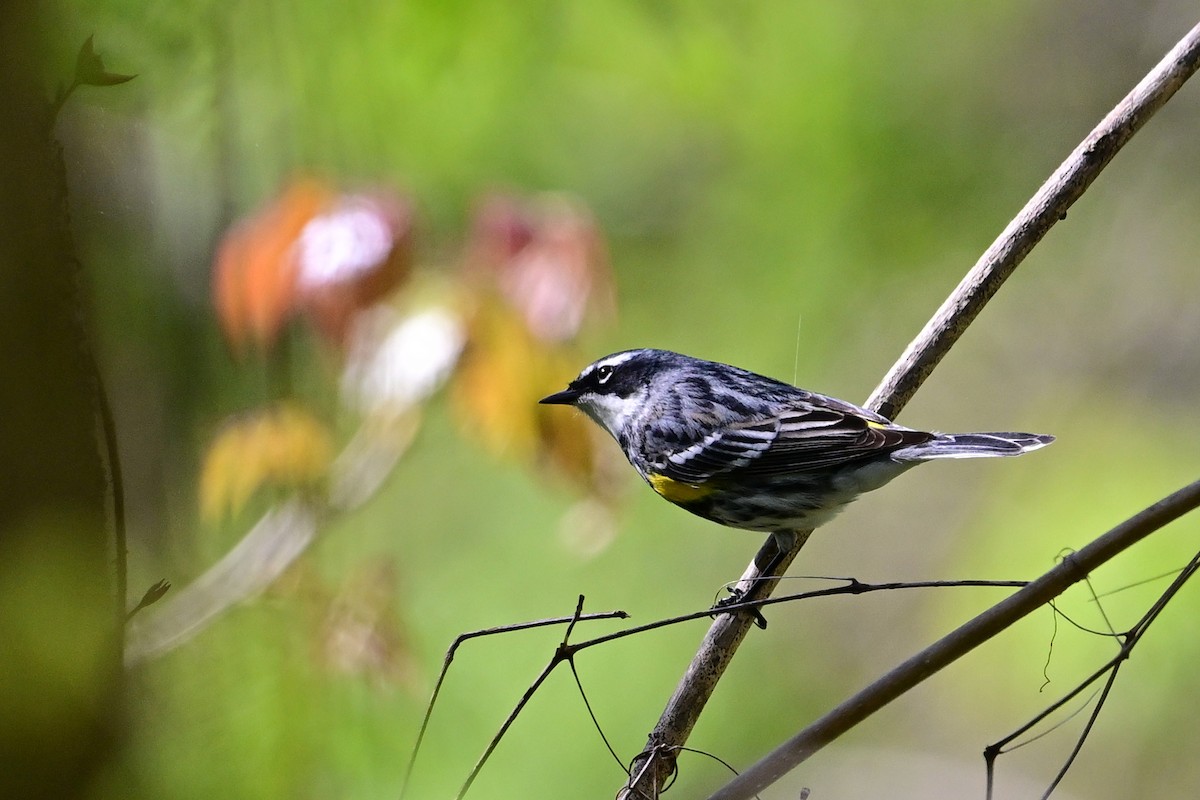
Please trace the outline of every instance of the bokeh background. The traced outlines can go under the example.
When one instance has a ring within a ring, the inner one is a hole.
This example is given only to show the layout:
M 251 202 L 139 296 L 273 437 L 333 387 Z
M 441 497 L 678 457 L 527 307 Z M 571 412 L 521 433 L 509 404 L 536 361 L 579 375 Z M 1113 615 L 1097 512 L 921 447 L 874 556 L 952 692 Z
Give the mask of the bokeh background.
M 412 202 L 411 272 L 450 296 L 462 291 L 481 206 L 498 195 L 537 207 L 553 192 L 595 227 L 594 283 L 613 292 L 568 340 L 544 345 L 556 364 L 527 389 L 536 398 L 593 358 L 629 346 L 657 346 L 724 360 L 860 403 L 968 267 L 1061 159 L 1196 20 L 1188 2 L 759 2 L 239 2 L 98 0 L 55 7 L 42 34 L 65 81 L 80 43 L 91 34 L 109 69 L 138 76 L 124 86 L 80 89 L 58 121 L 70 180 L 72 214 L 102 369 L 113 400 L 129 500 L 132 593 L 166 577 L 180 590 L 220 559 L 289 489 L 264 486 L 226 515 L 201 516 L 201 479 L 213 441 L 235 420 L 287 395 L 319 421 L 336 451 L 362 422 L 338 394 L 346 354 L 297 318 L 269 354 L 233 355 L 211 298 L 214 264 L 231 227 L 308 177 L 335 191 L 386 190 Z M 459 632 L 570 612 L 581 593 L 589 610 L 625 609 L 639 622 L 706 607 L 761 543 L 684 514 L 645 491 L 631 472 L 572 480 L 531 441 L 506 448 L 471 418 L 529 375 L 500 356 L 485 371 L 422 400 L 421 430 L 383 484 L 362 506 L 323 518 L 316 542 L 265 594 L 229 609 L 189 641 L 132 669 L 125 747 L 95 789 L 95 797 L 394 798 L 443 652 Z M 946 430 L 1015 429 L 1058 434 L 1055 446 L 1019 461 L 930 464 L 862 501 L 814 537 L 791 573 L 879 580 L 1033 577 L 1126 516 L 1197 476 L 1200 306 L 1200 89 L 1189 84 L 1142 132 L 1038 248 L 902 414 L 903 423 Z M 832 746 L 763 797 L 872 797 L 982 797 L 984 749 L 1105 661 L 1116 648 L 1045 611 L 963 660 Z M 908 655 L 1001 597 L 1001 590 L 943 588 L 773 608 L 769 630 L 750 635 L 689 742 L 740 767 Z M 1194 590 L 1183 592 L 1129 662 L 1061 797 L 1190 796 L 1200 790 Z M 451 797 L 507 713 L 551 654 L 561 630 L 475 640 L 459 651 L 414 774 L 410 797 Z M 566 672 L 548 681 L 484 769 L 468 797 L 610 797 L 622 782 Z M 586 652 L 577 665 L 598 718 L 622 759 L 639 751 L 705 628 L 700 621 Z M 1093 585 L 1102 594 L 1178 569 L 1194 551 L 1200 522 L 1186 518 L 1099 572 Z M 999 762 L 998 797 L 1036 797 L 1067 756 L 1083 715 Z M 725 768 L 701 756 L 683 755 L 675 796 L 699 797 L 725 780 Z M 1166 584 L 1164 578 L 1102 598 L 1116 628 L 1131 625 Z M 1082 589 L 1065 598 L 1062 609 L 1083 625 L 1105 627 L 1096 605 Z M 504 324 L 463 352 L 505 352 Z M 616 623 L 590 623 L 576 637 L 615 630 Z M 387 302 L 411 303 L 415 278 Z

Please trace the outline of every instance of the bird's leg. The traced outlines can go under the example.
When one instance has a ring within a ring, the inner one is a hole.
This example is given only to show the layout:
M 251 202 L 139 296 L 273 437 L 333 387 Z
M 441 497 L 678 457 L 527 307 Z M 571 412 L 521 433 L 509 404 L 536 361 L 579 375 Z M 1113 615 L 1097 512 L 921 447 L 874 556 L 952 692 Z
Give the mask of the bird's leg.
M 755 556 L 755 564 L 759 575 L 749 587 L 732 589 L 730 596 L 719 601 L 712 607 L 716 610 L 746 601 L 759 583 L 773 577 L 774 571 L 786 557 L 796 543 L 796 535 L 794 531 L 776 531 L 772 533 L 771 540 L 774 546 L 774 552 L 761 561 L 762 550 Z M 767 622 L 759 609 L 753 609 L 756 626 L 764 630 L 767 626 Z
M 762 553 L 756 554 L 755 563 L 761 576 L 770 576 L 786 557 L 796 543 L 796 535 L 794 531 L 775 531 L 770 535 L 776 551 L 763 563 L 759 563 L 758 557 Z

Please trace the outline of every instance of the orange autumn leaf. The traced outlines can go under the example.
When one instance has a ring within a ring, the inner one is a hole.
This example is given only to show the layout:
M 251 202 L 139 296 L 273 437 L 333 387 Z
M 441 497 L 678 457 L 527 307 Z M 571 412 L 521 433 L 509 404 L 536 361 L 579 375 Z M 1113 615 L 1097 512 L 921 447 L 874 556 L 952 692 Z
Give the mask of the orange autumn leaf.
M 274 344 L 284 323 L 297 304 L 298 266 L 295 251 L 296 240 L 312 218 L 331 201 L 333 194 L 328 187 L 313 180 L 303 180 L 293 184 L 276 200 L 232 229 L 219 247 L 214 268 L 213 297 L 217 315 L 227 339 L 236 353 L 243 354 L 249 344 L 267 350 Z
M 317 487 L 327 475 L 333 458 L 333 442 L 324 425 L 304 410 L 285 404 L 269 410 L 255 413 L 228 424 L 213 441 L 205 456 L 201 472 L 199 493 L 202 517 L 212 522 L 240 511 L 255 492 L 264 487 L 303 489 Z

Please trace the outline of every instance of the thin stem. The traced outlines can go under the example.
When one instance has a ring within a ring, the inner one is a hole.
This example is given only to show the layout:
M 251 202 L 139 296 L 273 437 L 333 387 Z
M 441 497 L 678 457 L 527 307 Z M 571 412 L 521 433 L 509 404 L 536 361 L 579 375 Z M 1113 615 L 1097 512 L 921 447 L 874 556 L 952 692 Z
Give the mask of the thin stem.
M 576 622 L 606 619 L 627 619 L 628 613 L 619 611 L 578 614 L 485 628 L 461 634 L 456 637 L 445 653 L 442 666 L 426 707 L 418 733 L 410 754 L 402 781 L 399 797 L 403 798 L 406 794 L 417 758 L 419 754 L 437 701 L 451 665 L 461 645 L 474 638 L 510 633 L 554 625 L 567 624 L 573 626 Z
M 713 795 L 709 800 L 745 800 L 771 784 L 829 743 L 895 699 L 1059 595 L 1072 585 L 1085 579 L 1089 573 L 1137 542 L 1200 505 L 1200 484 L 1199 480 L 1182 488 L 1130 518 L 1064 559 L 1052 570 L 910 658 L 791 738 Z
M 569 661 L 575 651 L 567 642 L 576 624 L 581 619 L 585 596 L 580 594 L 575 610 L 569 621 L 560 644 L 551 660 L 524 693 L 503 723 L 473 768 L 456 796 L 456 800 L 462 799 L 506 733 L 543 683 L 561 662 Z

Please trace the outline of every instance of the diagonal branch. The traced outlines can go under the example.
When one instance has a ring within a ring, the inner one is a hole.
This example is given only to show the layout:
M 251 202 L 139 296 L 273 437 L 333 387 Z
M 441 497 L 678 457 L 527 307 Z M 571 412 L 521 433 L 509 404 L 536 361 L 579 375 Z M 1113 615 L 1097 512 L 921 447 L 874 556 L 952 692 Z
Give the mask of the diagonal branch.
M 965 330 L 1030 251 L 1081 196 L 1127 141 L 1167 102 L 1200 65 L 1200 24 L 1189 31 L 1127 96 L 1123 98 L 1061 164 L 985 252 L 902 355 L 867 401 L 867 406 L 890 418 L 900 411 Z
M 1069 155 L 983 255 L 885 377 L 866 404 L 889 417 L 897 415 L 943 357 L 1025 257 L 1101 173 L 1118 151 L 1196 70 L 1200 62 L 1200 25 L 1192 29 Z M 674 753 L 684 744 L 713 690 L 754 620 L 746 614 L 723 614 L 713 623 L 653 731 L 642 754 L 631 767 L 635 777 L 619 796 L 627 798 L 655 798 L 674 769 Z M 751 598 L 768 596 L 811 532 L 803 532 L 764 582 L 752 562 L 739 583 L 739 588 L 753 588 Z M 754 560 L 768 564 L 775 552 L 772 538 Z
M 1055 598 L 1100 566 L 1150 534 L 1200 506 L 1200 484 L 1200 479 L 1178 490 L 1123 522 L 1076 552 L 1068 555 L 1052 570 L 910 658 L 781 745 L 709 798 L 713 800 L 741 800 L 750 798 L 846 731 L 943 668 Z
M 1081 750 L 1088 735 L 1103 708 L 1120 668 L 1157 618 L 1183 587 L 1200 569 L 1200 553 L 1197 553 L 1137 623 L 1127 631 L 1120 634 L 1110 634 L 1122 641 L 1117 653 L 1105 665 L 1020 727 L 996 743 L 988 745 L 984 751 L 987 781 L 987 799 L 991 799 L 994 786 L 995 763 L 998 756 L 1010 752 L 1021 744 L 1008 747 L 1012 742 L 1038 725 L 1107 674 L 1108 679 L 1100 690 L 1090 715 L 1070 755 L 1043 796 L 1048 797 L 1063 779 Z M 1039 734 L 1021 743 L 1026 744 L 1039 738 L 1045 734 Z

